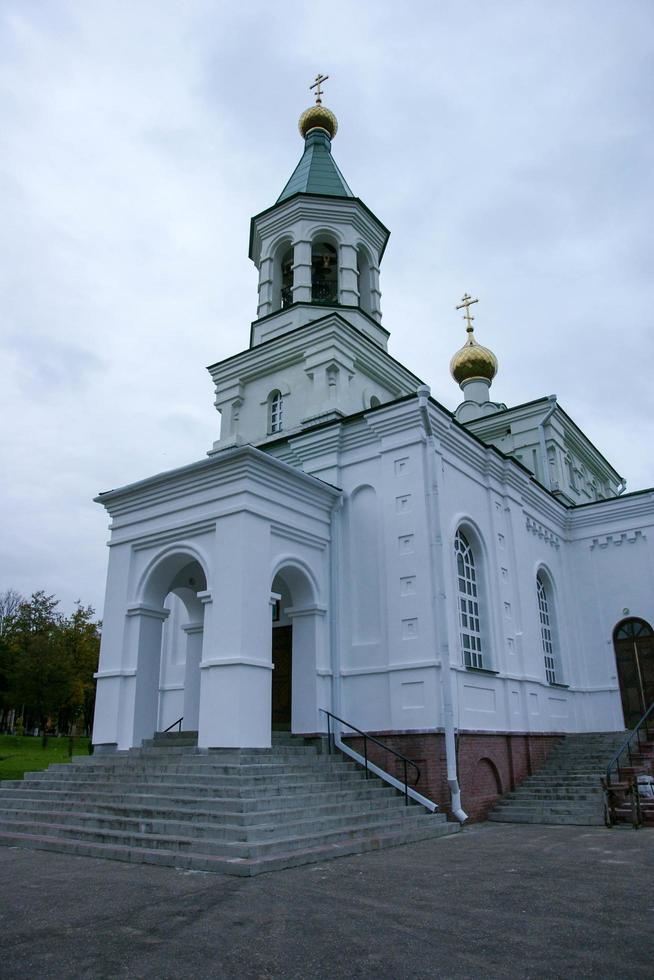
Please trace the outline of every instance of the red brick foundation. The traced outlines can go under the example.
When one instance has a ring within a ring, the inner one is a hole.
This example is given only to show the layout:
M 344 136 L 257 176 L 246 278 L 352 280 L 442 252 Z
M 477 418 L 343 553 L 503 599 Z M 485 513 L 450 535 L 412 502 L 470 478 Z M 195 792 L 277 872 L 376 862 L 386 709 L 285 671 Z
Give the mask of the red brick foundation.
M 492 807 L 502 796 L 511 791 L 526 777 L 537 771 L 543 764 L 552 748 L 564 736 L 557 734 L 462 732 L 457 737 L 457 757 L 462 806 L 472 822 L 484 820 Z M 374 734 L 392 748 L 416 762 L 421 771 L 420 781 L 416 789 L 437 803 L 450 816 L 450 797 L 447 780 L 444 737 L 442 733 L 412 733 L 382 732 Z M 369 742 L 368 758 L 398 778 L 403 779 L 403 763 Z M 363 754 L 363 739 L 358 736 L 345 739 L 358 753 Z M 410 782 L 413 771 L 409 767 L 408 773 Z

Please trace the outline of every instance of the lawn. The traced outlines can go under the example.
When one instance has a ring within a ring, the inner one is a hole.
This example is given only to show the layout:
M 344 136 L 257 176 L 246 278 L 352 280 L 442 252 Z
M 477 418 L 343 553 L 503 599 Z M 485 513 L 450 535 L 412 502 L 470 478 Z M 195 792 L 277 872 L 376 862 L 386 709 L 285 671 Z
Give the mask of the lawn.
M 0 735 L 0 780 L 19 779 L 27 772 L 43 770 L 53 763 L 66 763 L 70 761 L 68 737 L 49 737 L 46 748 L 42 748 L 42 741 L 40 737 L 10 735 Z M 85 737 L 74 737 L 73 755 L 83 755 L 88 753 L 89 739 Z

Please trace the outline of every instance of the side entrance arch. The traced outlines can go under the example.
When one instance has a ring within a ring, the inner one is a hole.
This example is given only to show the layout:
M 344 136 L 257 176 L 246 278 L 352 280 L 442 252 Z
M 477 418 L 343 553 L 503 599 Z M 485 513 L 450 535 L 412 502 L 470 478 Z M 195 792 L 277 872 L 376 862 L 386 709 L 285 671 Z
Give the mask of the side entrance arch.
M 329 681 L 328 670 L 320 670 L 326 651 L 326 609 L 318 603 L 316 586 L 305 569 L 290 562 L 282 566 L 274 575 L 271 593 L 272 619 L 272 661 L 271 722 L 273 730 L 312 734 L 322 729 L 322 721 L 319 715 L 319 707 L 328 707 L 329 697 L 324 682 Z
M 625 724 L 627 728 L 632 728 L 654 701 L 654 631 L 649 623 L 641 619 L 633 618 L 624 620 L 615 627 L 613 638 Z
M 198 730 L 200 683 L 200 664 L 203 640 L 204 600 L 207 586 L 206 574 L 196 557 L 186 552 L 176 551 L 163 557 L 151 567 L 140 591 L 142 600 L 128 609 L 136 655 L 133 730 L 131 744 L 136 745 L 181 718 L 182 730 Z M 180 615 L 172 622 L 167 622 L 176 602 Z M 165 683 L 172 675 L 178 683 Z

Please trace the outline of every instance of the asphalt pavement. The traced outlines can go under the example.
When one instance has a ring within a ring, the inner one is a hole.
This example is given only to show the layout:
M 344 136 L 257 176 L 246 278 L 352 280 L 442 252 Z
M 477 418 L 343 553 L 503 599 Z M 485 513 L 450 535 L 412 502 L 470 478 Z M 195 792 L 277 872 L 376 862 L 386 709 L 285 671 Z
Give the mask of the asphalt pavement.
M 458 835 L 246 879 L 11 848 L 0 847 L 0 979 L 5 980 L 81 980 L 103 978 L 174 980 L 225 978 L 237 980 L 339 980 L 343 978 L 475 978 L 610 978 L 617 980 L 654 976 L 654 830 L 644 830 L 488 824 L 472 826 Z

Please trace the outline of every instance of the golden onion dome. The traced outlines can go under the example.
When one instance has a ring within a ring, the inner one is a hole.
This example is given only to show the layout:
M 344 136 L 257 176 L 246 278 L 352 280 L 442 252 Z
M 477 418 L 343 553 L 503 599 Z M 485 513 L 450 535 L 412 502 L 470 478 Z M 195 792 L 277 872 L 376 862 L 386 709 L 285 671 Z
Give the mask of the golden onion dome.
M 450 372 L 455 381 L 460 385 L 467 381 L 475 379 L 483 379 L 491 383 L 498 370 L 498 360 L 492 351 L 478 343 L 475 339 L 472 326 L 467 327 L 468 339 L 462 348 L 455 353 L 450 362 Z
M 300 117 L 298 125 L 301 136 L 306 137 L 310 130 L 318 128 L 326 131 L 331 139 L 335 137 L 338 127 L 338 123 L 335 114 L 321 104 L 315 104 L 304 111 Z

